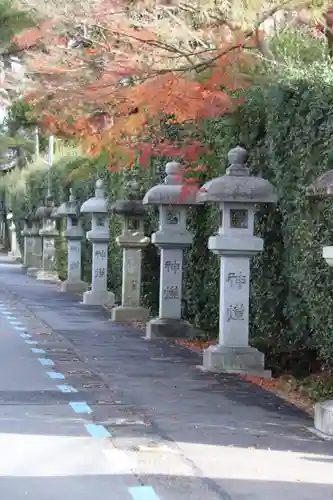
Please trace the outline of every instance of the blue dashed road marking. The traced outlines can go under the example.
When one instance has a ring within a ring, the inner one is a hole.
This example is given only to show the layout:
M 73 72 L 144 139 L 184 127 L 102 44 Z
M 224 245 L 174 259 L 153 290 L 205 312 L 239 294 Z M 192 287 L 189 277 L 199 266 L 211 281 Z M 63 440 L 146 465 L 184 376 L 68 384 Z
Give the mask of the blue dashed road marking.
M 43 358 L 38 358 L 39 362 L 44 366 L 54 366 L 55 364 L 51 359 Z
M 38 348 L 31 348 L 31 351 L 35 354 L 45 354 L 46 352 L 45 350 Z
M 31 335 L 26 333 L 26 329 L 23 324 L 16 319 L 9 311 L 4 310 L 4 306 L 0 304 L 0 313 L 6 316 L 13 328 L 20 333 L 20 337 L 24 339 L 26 344 L 33 346 L 38 346 L 38 341 L 31 339 Z M 141 486 L 129 487 L 128 492 L 132 498 L 132 500 L 160 500 L 160 499 L 152 486 Z M 89 423 L 84 426 L 89 435 L 94 438 L 111 438 L 112 434 L 101 424 Z M 94 412 L 85 401 L 80 402 L 69 402 L 69 405 L 76 414 L 91 414 Z M 64 384 L 62 385 L 57 385 L 57 389 L 64 393 L 78 393 L 78 390 L 70 385 Z M 47 367 L 55 366 L 55 363 L 50 358 L 37 358 L 41 365 Z M 61 373 L 53 371 L 47 372 L 47 375 L 52 379 L 64 380 L 66 376 Z M 47 353 L 44 349 L 37 347 L 31 347 L 31 352 L 35 354 L 44 355 Z
M 102 425 L 96 424 L 85 424 L 85 427 L 87 431 L 92 437 L 97 438 L 107 438 L 111 437 L 111 435 L 107 429 Z
M 153 487 L 149 486 L 135 486 L 137 487 L 132 487 L 128 488 L 128 490 L 133 500 L 160 500 L 155 491 Z
M 65 379 L 65 376 L 62 374 L 58 372 L 53 372 L 53 371 L 51 372 L 47 372 L 48 376 L 53 379 Z
M 61 392 L 66 393 L 77 393 L 78 391 L 73 387 L 69 385 L 58 385 L 57 387 Z
M 77 413 L 81 414 L 84 413 L 89 414 L 93 413 L 92 409 L 90 408 L 86 402 L 70 402 L 69 404 L 73 410 Z

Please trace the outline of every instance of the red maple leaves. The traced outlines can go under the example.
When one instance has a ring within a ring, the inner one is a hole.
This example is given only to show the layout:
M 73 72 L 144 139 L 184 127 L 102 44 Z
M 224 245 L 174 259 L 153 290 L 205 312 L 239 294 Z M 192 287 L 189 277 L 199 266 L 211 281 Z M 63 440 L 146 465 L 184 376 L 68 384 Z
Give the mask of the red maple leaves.
M 138 161 L 141 166 L 146 167 L 150 164 L 150 159 L 156 156 L 181 160 L 186 166 L 198 164 L 207 151 L 197 140 L 190 139 L 197 135 L 192 133 L 204 120 L 232 113 L 242 103 L 242 99 L 233 97 L 232 92 L 248 86 L 249 82 L 239 70 L 239 65 L 252 65 L 252 56 L 243 50 L 246 43 L 251 45 L 251 41 L 241 33 L 229 31 L 227 36 L 217 42 L 216 48 L 184 60 L 195 61 L 187 68 L 181 65 L 162 68 L 159 62 L 181 56 L 170 44 L 162 43 L 156 33 L 148 29 L 135 27 L 118 15 L 124 7 L 121 0 L 117 2 L 109 0 L 109 11 L 116 15 L 104 26 L 103 37 L 86 47 L 76 50 L 68 49 L 67 41 L 57 36 L 55 22 L 48 21 L 16 38 L 17 45 L 22 48 L 38 47 L 38 43 L 48 41 L 48 55 L 40 54 L 38 67 L 34 66 L 34 74 L 38 76 L 36 90 L 25 97 L 34 104 L 42 126 L 50 133 L 75 139 L 84 146 L 87 152 L 97 155 L 104 151 L 109 155 L 111 165 L 133 165 Z M 161 123 L 165 122 L 167 116 L 170 124 L 181 125 L 183 139 L 174 142 L 164 139 Z M 96 28 L 106 15 L 105 6 L 102 1 L 95 10 Z M 202 71 L 206 77 L 198 79 Z M 150 61 L 157 61 L 157 67 Z M 217 31 L 216 36 L 223 36 Z
M 66 40 L 60 37 L 56 36 L 54 29 L 56 25 L 55 21 L 49 20 L 42 23 L 38 26 L 24 30 L 22 33 L 13 37 L 13 41 L 19 50 L 24 50 L 29 49 L 36 46 L 41 42 L 51 41 L 55 42 L 60 45 L 66 45 Z

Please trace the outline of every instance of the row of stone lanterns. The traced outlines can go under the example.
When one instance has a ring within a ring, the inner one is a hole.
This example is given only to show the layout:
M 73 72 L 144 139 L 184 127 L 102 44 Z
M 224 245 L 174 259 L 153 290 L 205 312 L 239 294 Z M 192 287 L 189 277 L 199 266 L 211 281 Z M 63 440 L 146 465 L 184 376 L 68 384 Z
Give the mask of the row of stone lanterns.
M 143 223 L 145 214 L 144 205 L 153 205 L 159 207 L 159 229 L 152 235 L 151 242 L 160 249 L 160 271 L 159 316 L 147 322 L 146 338 L 167 337 L 189 338 L 198 333 L 193 326 L 182 318 L 183 250 L 192 244 L 192 234 L 186 229 L 187 206 L 209 202 L 218 203 L 220 207 L 220 226 L 217 234 L 210 238 L 208 243 L 209 249 L 220 257 L 220 305 L 219 340 L 217 345 L 209 348 L 204 352 L 203 368 L 212 371 L 249 372 L 261 375 L 266 373 L 264 369 L 264 355 L 249 345 L 249 304 L 250 258 L 263 249 L 263 239 L 253 236 L 255 205 L 262 203 L 272 203 L 276 201 L 275 190 L 269 182 L 259 177 L 251 176 L 246 165 L 247 152 L 239 146 L 229 152 L 228 158 L 230 165 L 225 175 L 207 182 L 197 194 L 185 194 L 181 165 L 175 162 L 168 163 L 165 168 L 166 175 L 163 183 L 152 188 L 147 192 L 142 201 L 138 200 L 137 184 L 131 184 L 128 200 L 117 200 L 111 207 L 112 213 L 120 215 L 124 218 L 123 232 L 117 239 L 117 243 L 123 250 L 122 304 L 112 308 L 112 319 L 118 322 L 132 320 L 147 321 L 150 313 L 140 305 L 141 274 L 141 251 L 151 240 L 144 233 Z M 64 234 L 68 242 L 68 278 L 62 285 L 62 291 L 83 292 L 83 304 L 114 306 L 114 294 L 107 290 L 107 266 L 109 233 L 108 226 L 108 208 L 104 193 L 102 180 L 98 180 L 94 197 L 83 203 L 79 212 L 91 215 L 92 221 L 91 229 L 86 235 L 88 240 L 92 242 L 92 289 L 87 291 L 87 285 L 81 281 L 81 243 L 83 232 L 80 223 L 78 206 L 71 193 L 70 199 L 55 210 L 52 200 L 48 200 L 45 206 L 35 212 L 34 218 L 43 218 L 43 228 L 38 232 L 43 240 L 41 269 L 35 275 L 40 279 L 49 279 L 53 277 L 54 268 L 51 253 L 56 235 L 55 222 L 56 217 L 67 217 L 67 228 Z M 38 248 L 33 254 L 40 257 Z M 31 247 L 36 248 L 36 244 L 32 242 Z

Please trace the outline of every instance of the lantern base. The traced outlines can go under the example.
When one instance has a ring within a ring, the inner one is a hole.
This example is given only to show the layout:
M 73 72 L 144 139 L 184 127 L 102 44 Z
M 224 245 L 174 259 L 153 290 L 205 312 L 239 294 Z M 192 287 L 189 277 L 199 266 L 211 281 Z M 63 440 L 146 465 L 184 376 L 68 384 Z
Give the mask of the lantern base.
M 20 253 L 18 252 L 9 251 L 8 253 L 8 257 L 12 258 L 15 261 L 20 261 L 22 258 Z
M 92 290 L 90 290 L 83 293 L 83 299 L 82 303 L 85 305 L 92 306 L 106 306 L 111 307 L 114 305 L 115 299 L 114 293 L 106 291 L 99 292 L 95 292 Z
M 112 309 L 111 321 L 122 323 L 120 322 L 124 322 L 133 321 L 144 322 L 148 321 L 149 317 L 149 310 L 142 307 L 121 306 L 117 306 Z
M 89 285 L 85 282 L 80 280 L 80 281 L 73 282 L 66 280 L 61 283 L 60 288 L 61 292 L 73 293 L 82 294 L 87 291 Z
M 182 319 L 160 318 L 154 318 L 147 323 L 146 330 L 146 339 L 162 338 L 179 339 L 193 339 L 199 336 L 200 332 L 192 325 L 188 322 Z
M 38 270 L 37 274 L 36 275 L 37 280 L 46 281 L 59 281 L 59 277 L 57 273 L 54 271 Z
M 203 351 L 203 363 L 202 367 L 203 371 L 207 371 L 217 373 L 224 373 L 247 374 L 267 378 L 271 377 L 271 370 L 265 370 L 264 364 L 265 360 L 264 354 L 254 348 L 249 346 L 239 347 L 228 347 L 221 345 L 213 345 Z
M 314 428 L 318 431 L 324 435 L 333 439 L 333 400 L 327 400 L 325 401 L 321 401 L 315 404 L 314 409 Z
M 40 268 L 32 267 L 28 267 L 27 271 L 26 272 L 27 276 L 31 277 L 36 278 L 37 274 L 40 270 Z

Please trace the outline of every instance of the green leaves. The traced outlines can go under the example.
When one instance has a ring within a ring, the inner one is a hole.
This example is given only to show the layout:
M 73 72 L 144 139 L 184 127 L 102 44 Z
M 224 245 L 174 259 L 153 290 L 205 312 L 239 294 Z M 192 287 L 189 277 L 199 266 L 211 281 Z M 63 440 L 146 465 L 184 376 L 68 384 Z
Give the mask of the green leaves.
M 27 28 L 33 27 L 35 23 L 32 12 L 21 10 L 16 10 L 13 6 L 12 0 L 0 0 L 0 53 L 10 45 L 13 37 L 21 31 Z

